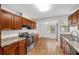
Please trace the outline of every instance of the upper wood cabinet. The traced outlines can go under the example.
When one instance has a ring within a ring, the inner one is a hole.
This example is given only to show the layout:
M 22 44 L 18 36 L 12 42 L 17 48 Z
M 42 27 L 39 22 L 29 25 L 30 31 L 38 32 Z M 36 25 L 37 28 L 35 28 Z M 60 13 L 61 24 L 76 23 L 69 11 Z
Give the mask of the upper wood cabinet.
M 12 29 L 11 26 L 12 20 L 11 22 L 12 18 L 12 14 L 4 10 L 0 10 L 0 30 L 11 29 Z
M 78 19 L 78 31 L 79 29 L 79 10 L 78 9 L 77 14 L 78 18 L 77 16 Z
M 36 22 L 30 20 L 26 18 L 24 18 L 15 14 L 12 13 L 4 10 L 2 9 L 0 9 L 0 30 L 17 30 L 22 28 L 22 25 L 29 26 L 32 28 L 30 29 L 35 29 L 36 27 Z
M 78 20 L 77 17 L 77 13 L 76 11 L 73 15 L 73 19 L 72 23 L 77 24 Z
M 68 19 L 69 25 L 74 26 L 78 25 L 78 11 L 75 12 L 68 17 Z
M 22 27 L 22 17 L 15 15 L 14 14 L 15 25 L 14 24 L 15 28 L 16 29 L 21 29 Z
M 29 26 L 32 28 L 30 29 L 36 29 L 36 22 L 34 21 L 28 20 L 30 19 L 23 18 L 23 19 L 22 23 L 23 21 L 22 25 Z
M 26 18 L 22 18 L 22 23 L 23 21 L 22 25 L 28 25 L 28 20 Z
M 22 17 L 19 16 L 9 12 L 1 9 L 0 12 L 0 30 L 14 30 L 21 29 L 22 25 Z

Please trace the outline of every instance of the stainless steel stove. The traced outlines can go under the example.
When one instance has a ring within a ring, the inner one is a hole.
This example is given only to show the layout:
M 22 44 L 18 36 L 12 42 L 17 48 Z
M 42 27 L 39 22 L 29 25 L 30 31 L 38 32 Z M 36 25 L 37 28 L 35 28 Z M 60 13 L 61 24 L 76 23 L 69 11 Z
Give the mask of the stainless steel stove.
M 33 48 L 34 46 L 34 33 L 33 33 L 23 32 L 25 33 L 20 33 L 20 37 L 22 37 L 26 38 L 26 39 L 27 47 L 26 45 L 27 49 L 27 52 Z

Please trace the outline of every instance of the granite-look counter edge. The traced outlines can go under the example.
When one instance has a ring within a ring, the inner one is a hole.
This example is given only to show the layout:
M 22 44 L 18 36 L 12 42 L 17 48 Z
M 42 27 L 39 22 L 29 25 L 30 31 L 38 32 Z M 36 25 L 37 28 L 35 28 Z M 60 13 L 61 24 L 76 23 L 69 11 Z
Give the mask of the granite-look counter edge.
M 10 38 L 2 39 L 1 43 L 1 47 L 5 47 L 6 46 L 17 42 L 25 39 L 26 38 L 20 37 L 14 37 Z

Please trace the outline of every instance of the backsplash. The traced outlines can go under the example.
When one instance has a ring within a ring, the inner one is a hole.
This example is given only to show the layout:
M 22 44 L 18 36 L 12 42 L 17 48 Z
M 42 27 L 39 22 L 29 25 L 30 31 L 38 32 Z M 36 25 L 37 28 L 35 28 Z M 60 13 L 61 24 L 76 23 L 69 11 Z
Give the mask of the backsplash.
M 18 33 L 25 32 L 34 33 L 38 33 L 35 28 L 34 30 L 32 29 L 33 30 L 23 29 L 21 30 L 5 30 L 1 31 L 1 38 L 5 38 L 17 36 L 20 34 Z
M 7 31 L 3 30 L 5 31 L 1 31 L 1 38 L 11 37 L 16 36 L 18 36 L 20 31 L 22 30 L 5 30 Z

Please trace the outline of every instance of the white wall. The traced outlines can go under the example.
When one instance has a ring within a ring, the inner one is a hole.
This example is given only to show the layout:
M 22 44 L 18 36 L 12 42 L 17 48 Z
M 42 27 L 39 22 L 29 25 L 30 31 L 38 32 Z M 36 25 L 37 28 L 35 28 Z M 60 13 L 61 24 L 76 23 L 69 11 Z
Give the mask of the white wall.
M 48 25 L 45 25 L 43 21 L 42 23 L 39 23 L 38 28 L 38 32 L 40 37 L 41 37 L 53 38 L 51 37 L 56 38 L 56 34 L 48 32 Z M 49 24 L 49 26 L 50 26 L 50 25 Z M 52 25 L 51 24 L 51 26 L 52 26 Z M 55 24 L 55 26 L 56 26 L 56 25 Z
M 38 27 L 37 25 L 38 29 L 37 29 L 40 37 L 55 38 L 57 38 L 56 35 L 56 34 L 52 33 L 54 34 L 50 34 L 47 30 L 47 28 L 44 23 L 47 22 L 51 23 L 54 27 L 58 22 L 59 26 L 60 26 L 60 21 L 68 20 L 67 19 L 68 15 L 64 15 L 62 16 L 51 17 L 49 18 L 43 19 L 39 19 L 38 22 Z M 60 27 L 57 28 L 61 29 L 60 28 Z M 59 31 L 61 30 L 58 30 L 58 32 Z M 49 25 L 50 25 L 50 24 L 49 23 Z M 59 32 L 59 33 L 60 33 L 61 32 Z
M 78 38 L 79 36 L 79 31 L 77 26 L 73 27 L 70 27 L 70 32 L 71 34 L 73 30 L 74 31 L 77 31 L 78 32 Z M 77 36 L 77 33 L 75 32 L 73 32 L 73 34 L 71 35 Z

